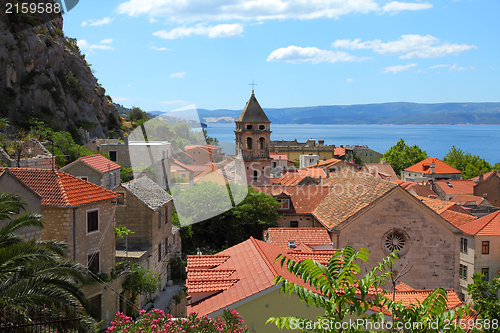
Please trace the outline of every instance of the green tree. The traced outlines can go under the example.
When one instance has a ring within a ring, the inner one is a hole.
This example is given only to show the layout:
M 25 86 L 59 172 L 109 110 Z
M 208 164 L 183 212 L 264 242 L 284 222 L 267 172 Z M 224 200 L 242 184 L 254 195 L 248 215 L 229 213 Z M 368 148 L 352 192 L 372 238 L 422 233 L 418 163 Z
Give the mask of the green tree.
M 9 122 L 8 119 L 4 118 L 0 118 L 0 129 L 4 129 L 8 127 L 9 126 Z
M 401 175 L 401 172 L 405 169 L 423 160 L 428 157 L 425 151 L 421 150 L 417 145 L 409 146 L 405 143 L 403 139 L 400 139 L 396 144 L 388 149 L 384 154 L 382 158 L 386 160 L 392 167 L 397 175 Z
M 0 229 L 0 308 L 6 316 L 7 321 L 14 321 L 18 324 L 26 324 L 33 323 L 35 318 L 43 318 L 51 308 L 51 304 L 69 304 L 79 312 L 83 319 L 79 324 L 79 331 L 88 332 L 95 323 L 86 313 L 84 307 L 87 303 L 85 296 L 80 286 L 76 281 L 88 281 L 85 267 L 75 262 L 68 261 L 64 257 L 67 247 L 63 242 L 56 241 L 24 240 L 17 232 L 26 227 L 43 227 L 40 215 L 27 212 L 17 215 L 26 208 L 22 199 L 18 194 L 0 193 L 0 221 L 6 221 Z M 57 323 L 47 324 L 51 328 L 58 329 Z M 69 309 L 63 307 L 63 311 L 69 314 Z
M 458 148 L 452 145 L 452 147 L 445 156 L 443 160 L 446 163 L 461 171 L 462 171 L 462 179 L 468 179 L 477 176 L 481 173 L 485 173 L 493 169 L 489 163 L 485 160 L 476 155 L 472 155 L 471 153 L 465 152 Z
M 281 284 L 280 291 L 289 295 L 293 292 L 305 303 L 324 309 L 324 315 L 318 317 L 316 321 L 304 318 L 288 316 L 284 317 L 271 317 L 266 323 L 275 323 L 278 328 L 290 329 L 300 327 L 306 328 L 306 331 L 319 332 L 361 332 L 359 328 L 355 330 L 343 329 L 332 329 L 336 322 L 340 324 L 350 316 L 365 314 L 373 306 L 383 306 L 386 301 L 385 292 L 373 294 L 369 291 L 382 290 L 381 286 L 388 281 L 390 274 L 390 268 L 396 255 L 392 254 L 370 269 L 365 275 L 361 277 L 358 261 L 368 262 L 369 254 L 367 248 L 357 251 L 350 247 L 346 247 L 335 252 L 325 266 L 311 259 L 307 259 L 299 263 L 280 254 L 275 260 L 281 259 L 281 266 L 286 266 L 288 271 L 318 291 L 317 293 L 299 284 L 289 281 L 281 276 L 275 277 L 275 284 Z M 381 311 L 367 316 L 366 320 L 379 321 L 383 319 Z M 329 329 L 317 324 L 325 321 L 329 323 Z
M 500 275 L 493 279 L 491 283 L 485 280 L 484 274 L 480 272 L 473 274 L 473 279 L 474 283 L 467 286 L 468 293 L 472 300 L 472 307 L 475 312 L 478 313 L 483 322 L 488 319 L 490 323 L 496 323 L 496 327 L 491 326 L 488 328 L 485 327 L 484 332 L 498 332 L 500 324 L 500 301 L 497 295 L 500 288 Z
M 141 108 L 133 106 L 129 111 L 128 118 L 128 120 L 133 122 L 144 119 L 148 120 L 149 118 L 146 112 L 144 112 Z
M 124 281 L 122 286 L 124 290 L 130 293 L 130 301 L 135 304 L 136 299 L 138 295 L 152 294 L 157 290 L 160 285 L 160 278 L 158 274 L 155 274 L 150 270 L 141 267 L 134 263 L 131 267 L 131 271 Z M 130 304 L 127 304 L 127 312 L 129 315 L 132 314 L 132 309 Z
M 250 187 L 236 186 L 231 185 L 231 192 L 232 198 L 228 199 L 228 192 L 226 187 L 209 182 L 202 182 L 180 192 L 178 188 L 172 188 L 172 195 L 176 198 L 176 202 L 182 202 L 183 206 L 176 205 L 176 213 L 182 216 L 181 221 L 203 221 L 192 225 L 183 226 L 181 230 L 183 253 L 196 253 L 197 248 L 202 249 L 204 253 L 216 252 L 237 244 L 247 239 L 251 236 L 261 239 L 264 230 L 270 227 L 274 227 L 279 216 L 280 216 L 276 209 L 279 204 L 272 196 L 254 190 Z M 220 214 L 205 220 L 207 209 Z M 231 208 L 230 199 L 239 204 Z M 204 203 L 200 205 L 200 198 L 208 198 Z

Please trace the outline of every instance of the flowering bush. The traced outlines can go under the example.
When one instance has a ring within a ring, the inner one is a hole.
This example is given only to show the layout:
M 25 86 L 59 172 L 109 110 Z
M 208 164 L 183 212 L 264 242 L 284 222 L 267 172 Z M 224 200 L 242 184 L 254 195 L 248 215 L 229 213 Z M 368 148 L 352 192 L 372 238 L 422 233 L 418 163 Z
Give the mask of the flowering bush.
M 147 333 L 215 333 L 221 332 L 244 333 L 249 332 L 240 315 L 233 309 L 224 311 L 222 315 L 213 319 L 206 316 L 198 317 L 196 313 L 189 314 L 188 318 L 175 320 L 170 314 L 166 316 L 162 310 L 154 309 L 146 313 L 144 310 L 140 310 L 140 317 L 135 321 L 130 317 L 126 316 L 122 313 L 118 313 L 106 333 L 136 332 Z

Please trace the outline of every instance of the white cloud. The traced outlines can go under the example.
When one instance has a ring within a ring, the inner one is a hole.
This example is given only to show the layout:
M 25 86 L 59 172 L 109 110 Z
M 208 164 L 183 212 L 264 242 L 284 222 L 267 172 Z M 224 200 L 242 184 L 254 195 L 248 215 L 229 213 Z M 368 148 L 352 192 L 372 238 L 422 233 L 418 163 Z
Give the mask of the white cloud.
M 171 50 L 171 49 L 164 47 L 151 46 L 150 48 L 153 50 L 160 51 L 164 51 Z
M 274 61 L 278 62 L 299 63 L 310 62 L 314 64 L 325 62 L 333 63 L 338 62 L 349 62 L 365 60 L 369 58 L 362 58 L 353 56 L 345 52 L 324 50 L 313 47 L 300 47 L 292 45 L 285 48 L 280 48 L 275 50 L 268 56 L 267 61 L 269 62 Z
M 429 9 L 433 7 L 433 5 L 427 2 L 423 3 L 411 3 L 395 1 L 386 4 L 381 8 L 381 12 L 394 14 L 403 11 L 413 11 Z
M 80 49 L 84 51 L 101 50 L 113 50 L 114 48 L 110 45 L 108 44 L 112 43 L 112 39 L 105 39 L 98 44 L 89 44 L 87 40 L 82 39 L 77 41 L 77 44 Z M 102 43 L 104 42 L 109 42 L 107 43 Z
M 111 96 L 112 100 L 115 102 L 121 102 L 130 100 L 130 98 L 115 96 Z
M 446 67 L 450 70 L 448 71 L 460 71 L 469 70 L 473 70 L 476 68 L 472 66 L 470 67 L 460 67 L 456 64 L 451 65 L 443 64 L 438 64 L 440 65 L 435 65 L 428 67 L 431 69 L 441 68 Z
M 399 41 L 391 41 L 384 43 L 378 39 L 363 42 L 359 39 L 351 40 L 337 40 L 331 45 L 336 48 L 355 50 L 356 49 L 370 49 L 379 54 L 388 55 L 401 55 L 398 57 L 402 59 L 417 58 L 428 58 L 441 57 L 449 55 L 455 55 L 467 50 L 478 48 L 474 45 L 460 44 L 451 44 L 447 42 L 442 42 L 436 37 L 429 35 L 424 36 L 418 35 L 402 35 Z
M 133 16 L 148 15 L 152 17 L 167 17 L 169 21 L 178 22 L 212 21 L 223 20 L 258 20 L 281 19 L 301 19 L 334 18 L 353 13 L 365 13 L 381 11 L 380 7 L 375 0 L 327 0 L 315 1 L 293 0 L 219 0 L 215 1 L 197 0 L 129 0 L 117 6 L 118 13 Z
M 345 80 L 347 81 L 345 82 L 351 83 L 355 81 L 353 80 L 355 79 L 349 78 Z
M 101 40 L 100 43 L 103 44 L 112 44 L 113 40 L 114 39 L 103 39 L 105 40 Z
M 417 66 L 417 63 L 412 63 L 414 64 L 403 65 L 399 65 L 387 67 L 385 67 L 383 73 L 393 73 L 395 74 L 402 71 L 407 71 L 411 68 Z
M 98 20 L 90 20 L 82 22 L 81 26 L 84 27 L 88 25 L 93 26 L 99 26 L 111 23 L 114 19 L 115 18 L 106 17 L 105 18 Z
M 180 72 L 178 73 L 173 73 L 169 76 L 172 78 L 179 78 L 183 79 L 184 77 L 187 73 L 185 72 Z
M 189 37 L 193 35 L 197 35 L 206 36 L 210 38 L 216 38 L 237 37 L 242 36 L 243 31 L 243 27 L 239 24 L 221 24 L 213 26 L 208 26 L 201 24 L 199 24 L 193 27 L 181 27 L 173 29 L 169 31 L 162 30 L 153 33 L 153 35 L 161 38 L 168 39 L 176 39 L 180 38 Z

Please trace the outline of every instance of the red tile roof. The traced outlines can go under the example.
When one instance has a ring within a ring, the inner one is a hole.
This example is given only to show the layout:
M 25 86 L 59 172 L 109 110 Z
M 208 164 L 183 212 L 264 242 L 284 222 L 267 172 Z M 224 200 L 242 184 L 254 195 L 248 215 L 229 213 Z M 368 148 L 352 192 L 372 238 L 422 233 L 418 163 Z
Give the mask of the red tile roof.
M 188 289 L 188 293 L 192 294 L 193 293 L 197 293 L 214 292 L 223 291 L 229 288 L 239 281 L 238 279 L 220 279 L 209 281 L 211 280 L 198 281 L 188 280 L 186 282 L 186 286 Z
M 431 189 L 429 185 L 425 185 L 417 184 L 407 189 L 410 193 L 414 193 L 419 196 L 431 198 L 435 199 L 439 196 Z
M 435 163 L 434 174 L 462 173 L 461 171 L 456 169 L 442 161 L 433 157 L 429 157 L 405 169 L 405 171 L 417 172 L 418 173 L 431 174 L 431 169 L 430 167 L 431 163 Z
M 331 186 L 331 191 L 321 202 L 313 212 L 314 216 L 328 229 L 334 228 L 346 221 L 399 186 L 389 181 L 381 180 L 365 174 L 345 169 L 322 181 L 324 185 Z
M 451 202 L 454 202 L 460 205 L 479 205 L 483 203 L 486 199 L 482 197 L 478 196 L 470 195 L 465 195 L 459 194 L 450 199 Z
M 99 154 L 94 154 L 96 155 L 93 155 L 81 157 L 77 160 L 71 163 L 71 164 L 75 163 L 80 160 L 82 162 L 88 165 L 102 173 L 115 170 L 120 169 L 120 165 L 114 162 Z
M 324 168 L 332 166 L 340 162 L 342 162 L 342 160 L 334 158 L 333 158 L 322 161 L 318 161 L 318 162 L 314 164 L 309 166 L 308 168 L 315 168 L 319 167 Z
M 448 195 L 467 194 L 472 195 L 475 183 L 473 180 L 439 180 L 434 183 L 441 188 L 444 193 Z
M 457 212 L 449 210 L 447 210 L 440 214 L 442 217 L 455 226 L 460 228 L 460 226 L 469 222 L 473 221 L 477 219 L 474 215 Z
M 298 251 L 290 251 L 286 253 L 287 258 L 290 258 L 297 262 L 300 262 L 307 259 L 311 259 L 316 261 L 323 265 L 327 265 L 328 261 L 337 250 L 335 248 L 330 250 L 315 250 L 306 252 Z
M 396 291 L 395 296 L 395 302 L 402 302 L 408 304 L 412 304 L 417 305 L 425 300 L 434 290 L 430 289 L 422 290 L 414 290 L 402 291 Z M 452 309 L 462 304 L 462 302 L 454 291 L 453 289 L 446 289 L 447 297 L 447 308 Z M 392 300 L 393 295 L 393 291 L 388 291 L 386 296 Z
M 324 245 L 328 244 L 331 245 L 332 243 L 330 236 L 327 230 L 321 227 L 322 228 L 269 228 L 265 233 L 265 240 L 270 243 L 279 246 L 283 248 L 288 248 L 288 241 L 295 241 L 295 244 L 299 245 L 299 244 L 303 243 L 307 245 Z
M 425 204 L 433 210 L 439 214 L 442 214 L 443 212 L 448 210 L 454 206 L 456 206 L 456 203 L 448 201 L 445 201 L 437 199 L 427 198 L 428 197 L 415 196 L 418 198 Z
M 345 148 L 341 147 L 335 147 L 334 150 L 334 154 L 335 156 L 339 156 L 340 157 L 345 155 Z
M 177 160 L 173 158 L 170 158 L 170 163 L 174 164 L 190 172 L 195 172 L 195 171 L 192 167 L 194 166 L 188 166 Z M 205 168 L 202 170 L 205 170 L 206 166 Z
M 398 177 L 390 164 L 386 163 L 378 163 L 376 164 L 365 164 L 362 169 L 361 172 L 372 175 L 373 176 L 377 178 L 387 180 L 394 181 L 398 180 Z
M 414 288 L 400 281 L 398 285 L 396 285 L 396 292 L 404 292 L 416 290 Z
M 221 147 L 216 146 L 206 144 L 208 145 L 189 145 L 185 146 L 185 152 L 189 151 L 190 150 L 198 148 L 210 153 L 211 155 L 212 151 L 216 151 L 221 149 Z
M 191 268 L 213 268 L 218 266 L 225 262 L 230 257 L 226 255 L 189 255 L 187 258 L 187 265 Z
M 215 284 L 211 281 L 207 281 L 206 289 L 203 289 L 203 283 L 194 285 L 202 291 L 219 289 L 217 293 L 199 301 L 188 305 L 188 312 L 195 312 L 201 316 L 209 314 L 238 302 L 267 289 L 275 287 L 274 278 L 280 275 L 288 280 L 306 287 L 310 288 L 310 286 L 289 272 L 286 268 L 281 268 L 279 260 L 275 262 L 277 255 L 281 253 L 289 257 L 293 254 L 285 254 L 286 250 L 274 245 L 257 240 L 251 237 L 250 239 L 225 250 L 219 253 L 218 256 L 228 256 L 227 260 L 217 266 L 217 270 L 232 269 L 236 271 L 231 275 L 230 280 L 239 280 L 223 291 L 221 288 L 227 286 L 222 284 L 211 287 Z M 188 278 L 187 285 L 190 285 L 189 275 L 192 268 L 190 258 L 193 256 L 188 256 L 188 266 L 187 264 Z M 334 252 L 330 252 L 330 257 L 333 253 Z M 228 280 L 226 277 L 223 281 Z
M 499 210 L 470 222 L 459 226 L 461 230 L 471 235 L 490 236 L 500 236 L 500 210 Z
M 188 278 L 190 281 L 201 280 L 205 280 L 209 281 L 211 280 L 226 279 L 230 277 L 235 271 L 234 269 L 192 269 L 188 271 Z
M 302 185 L 286 187 L 277 185 L 276 186 L 268 185 L 266 186 L 252 186 L 256 191 L 263 192 L 276 196 L 282 193 L 290 196 L 291 206 L 289 210 L 283 210 L 280 212 L 287 214 L 311 214 L 330 191 L 330 186 L 310 185 Z
M 41 205 L 46 206 L 65 207 L 78 206 L 100 201 L 113 199 L 121 195 L 71 175 L 62 171 L 47 169 L 17 168 L 8 168 L 11 173 L 42 197 Z M 0 168 L 0 175 L 5 169 L 7 168 Z
M 408 181 L 398 180 L 394 180 L 393 183 L 397 184 L 403 188 L 408 190 L 409 189 L 414 186 L 418 184 L 417 183 Z

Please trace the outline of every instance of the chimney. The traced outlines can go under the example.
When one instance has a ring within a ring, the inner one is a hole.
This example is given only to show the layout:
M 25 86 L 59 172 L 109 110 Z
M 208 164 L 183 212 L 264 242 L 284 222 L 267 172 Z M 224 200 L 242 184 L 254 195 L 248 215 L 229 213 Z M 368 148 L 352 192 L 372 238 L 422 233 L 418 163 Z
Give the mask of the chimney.
M 480 182 L 484 180 L 484 177 L 482 171 L 481 172 L 478 178 L 478 182 Z
M 325 145 L 324 144 L 324 140 L 318 140 L 318 144 L 321 146 Z
M 430 173 L 433 174 L 435 173 L 435 163 L 431 163 L 430 166 Z

